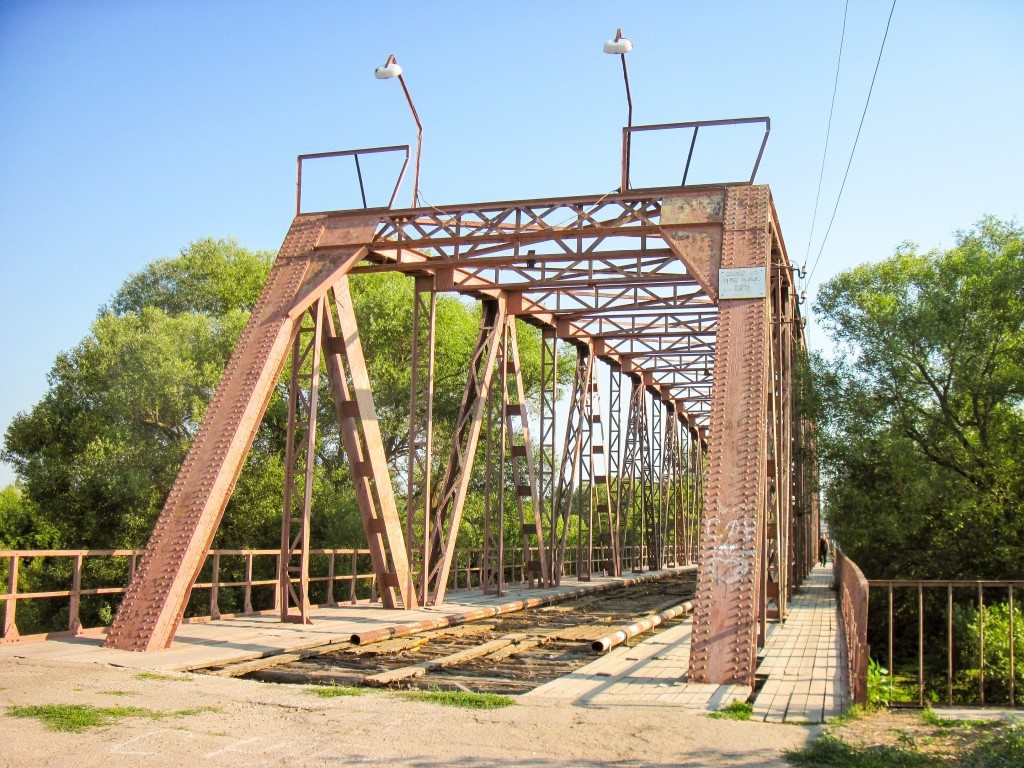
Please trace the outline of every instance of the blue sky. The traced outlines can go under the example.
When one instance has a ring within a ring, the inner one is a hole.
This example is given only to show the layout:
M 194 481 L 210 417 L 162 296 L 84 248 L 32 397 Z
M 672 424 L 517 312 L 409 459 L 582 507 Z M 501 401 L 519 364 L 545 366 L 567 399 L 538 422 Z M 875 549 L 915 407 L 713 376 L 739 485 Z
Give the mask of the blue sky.
M 843 2 L 477 2 L 196 2 L 0 0 L 0 361 L 0 430 L 41 398 L 54 357 L 86 336 L 91 321 L 129 273 L 204 236 L 235 236 L 245 247 L 277 249 L 293 214 L 295 155 L 310 152 L 413 142 L 414 127 L 397 82 L 374 80 L 373 68 L 395 53 L 425 126 L 421 193 L 433 204 L 607 192 L 617 186 L 625 103 L 618 60 L 600 51 L 617 26 L 636 43 L 629 62 L 637 124 L 761 115 L 772 117 L 772 132 L 757 181 L 771 185 L 790 259 L 802 264 L 807 249 L 843 14 Z M 810 289 L 852 264 L 884 258 L 904 239 L 929 247 L 952 244 L 952 232 L 989 213 L 1006 218 L 1024 215 L 1024 154 L 1021 150 L 1024 2 L 898 0 L 872 102 L 838 215 Z M 884 31 L 891 0 L 851 0 L 829 157 L 811 252 L 812 262 L 828 223 Z M 725 134 L 698 147 L 697 181 L 734 180 L 753 158 L 749 136 Z M 635 146 L 637 169 L 654 184 L 672 183 L 678 149 L 652 143 Z M 827 343 L 812 324 L 812 344 Z M 0 464 L 0 485 L 13 476 Z

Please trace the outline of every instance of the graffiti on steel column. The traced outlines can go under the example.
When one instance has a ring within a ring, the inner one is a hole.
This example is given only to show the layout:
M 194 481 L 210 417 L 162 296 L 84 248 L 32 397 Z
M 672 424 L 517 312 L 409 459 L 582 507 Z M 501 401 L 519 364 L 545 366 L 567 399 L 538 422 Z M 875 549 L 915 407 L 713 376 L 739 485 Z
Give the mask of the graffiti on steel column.
M 756 519 L 745 514 L 744 506 L 722 510 L 728 519 L 724 521 L 718 516 L 707 517 L 705 523 L 709 535 L 707 540 L 719 542 L 704 553 L 706 571 L 716 584 L 724 586 L 728 592 L 730 587 L 743 583 L 749 583 L 754 570 L 756 555 Z

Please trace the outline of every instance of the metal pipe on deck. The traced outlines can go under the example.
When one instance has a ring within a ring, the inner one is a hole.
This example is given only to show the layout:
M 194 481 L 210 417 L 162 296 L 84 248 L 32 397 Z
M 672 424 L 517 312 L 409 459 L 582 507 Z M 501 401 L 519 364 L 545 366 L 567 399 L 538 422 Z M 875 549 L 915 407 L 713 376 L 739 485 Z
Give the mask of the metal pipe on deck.
M 629 625 L 593 642 L 591 646 L 594 652 L 602 653 L 621 644 L 629 639 L 652 629 L 673 618 L 690 613 L 693 609 L 693 600 L 681 604 Z

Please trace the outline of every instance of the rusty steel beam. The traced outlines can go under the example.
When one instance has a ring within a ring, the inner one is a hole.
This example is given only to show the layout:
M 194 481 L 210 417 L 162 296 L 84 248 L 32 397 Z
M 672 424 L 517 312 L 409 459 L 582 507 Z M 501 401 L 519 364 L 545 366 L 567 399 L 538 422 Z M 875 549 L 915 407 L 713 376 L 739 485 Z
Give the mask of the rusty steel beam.
M 365 245 L 377 224 L 375 217 L 361 212 L 342 215 L 313 215 L 296 218 L 283 244 L 260 297 L 234 351 L 176 479 L 105 642 L 106 647 L 142 651 L 168 647 L 180 622 L 190 591 L 210 547 L 226 505 L 285 362 L 300 317 L 329 287 L 331 283 L 367 254 Z
M 758 602 L 763 579 L 761 542 L 765 526 L 768 446 L 765 425 L 768 415 L 770 309 L 766 283 L 762 297 L 720 299 L 719 329 L 714 374 L 703 518 L 700 535 L 698 576 L 689 672 L 689 679 L 695 682 L 753 684 L 756 661 L 759 617 Z M 730 188 L 724 202 L 721 264 L 723 269 L 770 267 L 769 198 L 765 187 Z
M 408 549 L 411 575 L 418 564 L 420 578 L 418 597 L 421 604 L 426 604 L 429 598 L 427 579 L 423 578 L 429 558 L 431 530 L 433 439 L 433 408 L 436 314 L 437 297 L 431 276 L 415 277 L 411 368 L 409 440 L 409 473 L 407 483 L 407 499 L 406 540 Z
M 489 390 L 502 338 L 506 315 L 506 302 L 502 296 L 495 300 L 485 303 L 476 345 L 471 359 L 470 370 L 456 422 L 456 427 L 447 467 L 442 479 L 431 513 L 431 539 L 421 577 L 427 582 L 431 602 L 436 605 L 443 603 L 460 523 L 470 483 Z
M 292 347 L 286 446 L 279 582 L 280 614 L 282 621 L 304 624 L 310 624 L 309 577 L 310 525 L 315 461 L 316 432 L 321 353 L 326 299 L 321 296 L 301 319 Z
M 418 604 L 410 573 L 408 557 L 371 389 L 368 371 L 363 353 L 347 276 L 342 274 L 332 285 L 331 294 L 334 300 L 335 316 L 327 316 L 329 335 L 325 340 L 327 364 L 345 448 L 366 539 L 383 605 L 389 608 L 415 608 Z
M 108 640 L 111 646 L 146 650 L 168 644 L 262 414 L 307 310 L 315 304 L 325 310 L 323 351 L 383 602 L 390 607 L 442 602 L 489 400 L 494 407 L 489 438 L 495 513 L 489 524 L 488 584 L 500 592 L 504 572 L 502 514 L 509 476 L 516 496 L 524 559 L 537 547 L 540 583 L 558 582 L 572 523 L 581 577 L 603 570 L 620 574 L 626 541 L 635 544 L 628 556 L 634 571 L 701 557 L 690 679 L 750 683 L 757 638 L 771 606 L 781 616 L 793 584 L 810 565 L 818 516 L 811 463 L 794 458 L 813 446 L 813 426 L 796 420 L 791 382 L 794 359 L 803 353 L 801 325 L 785 249 L 767 187 L 713 185 L 636 190 L 603 195 L 297 216 L 180 474 Z M 349 272 L 401 271 L 415 278 L 407 520 L 399 520 L 345 277 Z M 456 291 L 484 302 L 480 330 L 445 471 L 432 483 L 432 395 L 436 292 Z M 539 466 L 534 468 L 514 335 L 516 317 L 542 330 Z M 558 344 L 573 345 L 579 354 L 561 457 L 555 443 Z M 736 299 L 721 296 L 723 268 L 763 267 L 770 272 L 770 296 Z M 610 365 L 608 422 L 600 407 L 598 361 Z M 622 409 L 622 376 L 632 383 L 628 408 Z M 301 467 L 303 507 L 310 464 Z M 292 602 L 301 604 L 302 565 Z

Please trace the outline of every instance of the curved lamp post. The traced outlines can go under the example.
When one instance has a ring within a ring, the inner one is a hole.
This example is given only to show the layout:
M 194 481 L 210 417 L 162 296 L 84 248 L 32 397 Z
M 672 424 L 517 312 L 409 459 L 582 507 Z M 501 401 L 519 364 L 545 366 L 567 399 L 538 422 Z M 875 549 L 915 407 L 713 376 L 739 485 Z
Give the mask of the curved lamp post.
M 390 55 L 385 64 L 375 69 L 375 78 L 380 79 L 386 79 L 397 78 L 403 90 L 417 127 L 416 161 L 414 168 L 414 185 L 412 207 L 417 207 L 421 148 L 422 144 L 422 125 L 402 75 L 404 70 L 397 62 L 394 55 Z

